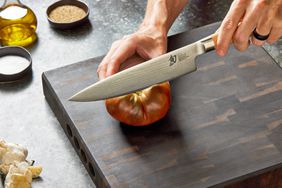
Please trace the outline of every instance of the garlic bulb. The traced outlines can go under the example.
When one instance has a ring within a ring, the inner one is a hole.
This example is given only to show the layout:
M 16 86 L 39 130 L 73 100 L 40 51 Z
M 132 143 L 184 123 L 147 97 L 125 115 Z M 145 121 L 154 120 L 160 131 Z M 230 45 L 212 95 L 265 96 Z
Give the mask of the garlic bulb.
M 16 161 L 19 162 L 25 161 L 28 154 L 28 153 L 27 149 L 20 145 L 11 143 L 7 143 L 3 140 L 0 140 L 0 171 L 5 174 L 7 174 L 9 169 L 9 167 L 12 163 Z

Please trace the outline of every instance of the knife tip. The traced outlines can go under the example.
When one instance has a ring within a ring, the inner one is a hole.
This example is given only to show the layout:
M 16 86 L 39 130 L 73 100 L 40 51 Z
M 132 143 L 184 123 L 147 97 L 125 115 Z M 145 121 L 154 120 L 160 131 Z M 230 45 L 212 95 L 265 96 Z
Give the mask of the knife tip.
M 71 97 L 67 99 L 68 101 L 79 102 L 81 101 L 77 95 L 75 95 L 71 96 Z
M 70 101 L 76 101 L 72 98 L 74 97 L 71 97 L 66 100 Z
M 86 96 L 83 96 L 78 93 L 79 94 L 76 94 L 67 99 L 68 101 L 77 102 L 88 102 L 101 100 L 102 99 L 92 98 L 91 99 L 84 97 Z
M 77 101 L 72 97 L 71 97 L 66 100 L 70 101 Z

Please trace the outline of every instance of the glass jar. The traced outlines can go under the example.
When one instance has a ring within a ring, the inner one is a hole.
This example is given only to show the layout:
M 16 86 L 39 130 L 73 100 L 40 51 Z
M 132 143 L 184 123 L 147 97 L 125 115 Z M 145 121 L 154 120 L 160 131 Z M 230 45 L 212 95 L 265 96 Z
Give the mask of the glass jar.
M 37 21 L 36 17 L 33 11 L 28 7 L 24 5 L 19 1 L 21 0 L 5 0 L 4 3 L 0 9 L 0 39 L 1 45 L 6 46 L 27 46 L 31 44 L 36 41 L 37 37 L 36 33 Z

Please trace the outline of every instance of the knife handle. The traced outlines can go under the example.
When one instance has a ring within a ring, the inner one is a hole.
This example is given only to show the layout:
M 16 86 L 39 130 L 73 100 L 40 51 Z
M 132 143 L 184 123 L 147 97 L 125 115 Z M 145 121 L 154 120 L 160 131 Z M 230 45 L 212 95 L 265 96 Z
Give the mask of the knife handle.
M 205 52 L 207 52 L 215 49 L 216 47 L 218 36 L 218 34 L 216 33 L 213 34 L 201 40 L 202 45 L 203 44 Z

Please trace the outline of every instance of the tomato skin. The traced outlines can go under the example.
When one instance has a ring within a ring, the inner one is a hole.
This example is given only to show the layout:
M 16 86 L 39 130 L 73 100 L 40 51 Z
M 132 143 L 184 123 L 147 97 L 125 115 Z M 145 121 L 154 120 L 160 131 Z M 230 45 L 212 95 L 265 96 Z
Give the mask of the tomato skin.
M 108 113 L 115 119 L 128 125 L 137 126 L 144 126 L 149 125 L 159 120 L 165 116 L 169 109 L 171 102 L 171 98 L 170 85 L 168 81 L 164 83 L 152 86 L 141 91 L 126 95 L 114 98 L 108 99 L 105 102 Z

